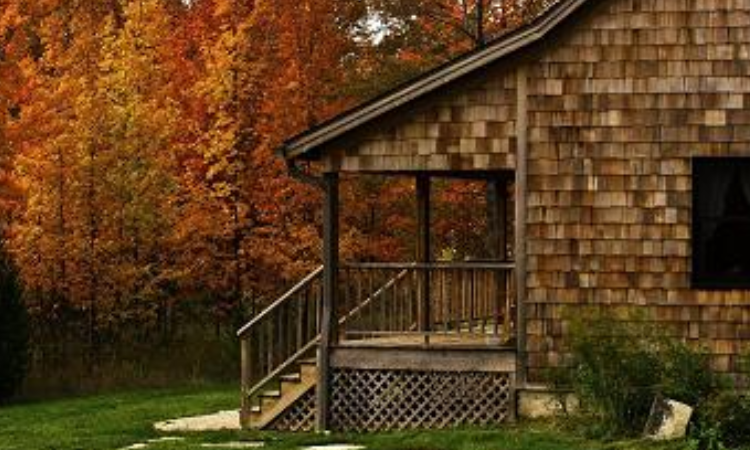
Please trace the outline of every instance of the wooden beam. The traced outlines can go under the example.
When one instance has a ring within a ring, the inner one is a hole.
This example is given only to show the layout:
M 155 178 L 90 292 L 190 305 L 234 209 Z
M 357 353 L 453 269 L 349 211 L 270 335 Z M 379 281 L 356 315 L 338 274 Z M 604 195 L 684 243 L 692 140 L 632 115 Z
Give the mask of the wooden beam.
M 489 257 L 497 261 L 505 261 L 507 257 L 507 186 L 505 177 L 498 176 L 487 181 L 487 219 L 489 235 L 488 243 Z M 506 285 L 506 273 L 502 271 L 496 271 L 494 275 L 494 285 L 497 293 L 493 297 L 493 335 L 499 339 L 500 325 L 503 324 L 503 334 L 507 338 L 510 332 L 510 310 L 507 306 L 509 291 Z
M 507 257 L 507 186 L 505 177 L 499 175 L 487 181 L 487 213 L 489 237 L 489 257 L 494 260 L 499 261 L 506 261 Z
M 526 319 L 526 310 L 525 305 L 527 294 L 527 255 L 526 238 L 528 172 L 527 168 L 528 150 L 528 79 L 526 66 L 522 64 L 517 67 L 516 87 L 517 91 L 516 132 L 516 157 L 517 163 L 515 175 L 515 255 L 516 313 L 516 335 L 518 360 L 516 381 L 519 388 L 525 386 L 527 378 Z
M 446 348 L 430 347 L 426 348 L 408 347 L 372 347 L 337 347 L 332 351 L 331 360 L 332 367 L 368 370 L 399 370 L 445 372 L 515 372 L 516 368 L 515 350 L 495 347 L 453 348 Z
M 336 326 L 337 318 L 333 316 L 337 302 L 339 254 L 339 181 L 337 173 L 325 173 L 324 178 L 325 192 L 323 226 L 324 262 L 323 285 L 323 297 L 320 320 L 321 326 L 321 338 L 318 350 L 318 381 L 316 389 L 316 430 L 320 432 L 328 430 L 329 426 L 330 376 L 330 350 L 336 335 Z
M 429 263 L 431 259 L 430 213 L 430 176 L 427 174 L 416 174 L 416 181 L 417 205 L 417 235 L 416 258 L 418 263 Z M 431 328 L 430 314 L 430 279 L 428 270 L 423 270 L 420 274 L 421 281 L 420 298 L 420 331 L 429 332 Z M 427 335 L 425 335 L 425 343 L 429 343 Z

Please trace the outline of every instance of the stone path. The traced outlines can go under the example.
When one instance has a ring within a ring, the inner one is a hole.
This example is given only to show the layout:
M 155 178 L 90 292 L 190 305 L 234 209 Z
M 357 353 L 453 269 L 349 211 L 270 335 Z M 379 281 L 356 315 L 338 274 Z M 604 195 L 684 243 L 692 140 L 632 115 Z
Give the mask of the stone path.
M 228 430 L 240 430 L 240 424 L 239 411 L 235 410 L 223 411 L 208 415 L 195 416 L 169 420 L 158 422 L 153 425 L 155 430 L 162 432 L 198 432 Z M 265 442 L 235 441 L 234 442 L 212 443 L 201 443 L 202 448 L 233 449 L 262 448 Z M 160 438 L 150 439 L 145 442 L 133 444 L 119 450 L 138 450 L 151 448 L 151 444 L 157 444 L 161 442 L 178 441 L 184 441 L 185 437 L 171 436 L 165 436 Z M 303 447 L 299 450 L 365 450 L 364 446 L 347 444 L 328 444 Z
M 155 423 L 154 427 L 157 431 L 166 432 L 182 432 L 203 431 L 240 430 L 240 418 L 238 410 L 229 410 L 207 415 L 197 416 L 168 420 Z
M 229 449 L 247 449 L 252 448 L 256 449 L 265 446 L 264 442 L 249 442 L 231 441 L 233 442 L 209 443 L 203 443 L 199 445 L 204 448 Z M 150 439 L 145 442 L 133 444 L 123 448 L 120 450 L 139 450 L 152 448 L 151 444 L 156 444 L 163 442 L 183 441 L 186 439 L 182 437 L 173 437 L 165 437 L 154 439 Z

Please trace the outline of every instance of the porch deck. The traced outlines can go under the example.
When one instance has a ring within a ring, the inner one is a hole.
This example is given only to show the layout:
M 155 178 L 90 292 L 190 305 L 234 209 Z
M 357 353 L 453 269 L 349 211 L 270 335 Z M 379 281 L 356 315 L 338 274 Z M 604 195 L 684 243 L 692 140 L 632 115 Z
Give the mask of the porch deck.
M 507 345 L 507 339 L 492 334 L 480 335 L 441 334 L 425 336 L 421 334 L 402 334 L 398 335 L 374 336 L 357 339 L 343 339 L 335 347 L 360 348 L 431 348 L 440 349 L 444 348 L 455 349 L 489 349 L 506 350 L 513 347 Z
M 335 426 L 343 430 L 364 430 L 397 427 L 401 418 L 392 411 L 421 410 L 417 420 L 411 422 L 427 427 L 444 415 L 437 410 L 459 398 L 469 402 L 449 409 L 459 411 L 471 410 L 476 417 L 467 423 L 492 423 L 512 417 L 511 405 L 516 358 L 513 342 L 514 334 L 515 297 L 513 263 L 486 261 L 480 262 L 390 263 L 341 264 L 336 277 L 336 300 L 331 312 L 332 323 L 325 325 L 324 272 L 320 267 L 240 330 L 243 365 L 243 421 L 250 427 L 296 430 L 311 426 L 311 403 L 319 404 L 312 392 L 320 392 L 317 380 L 324 379 L 333 383 L 330 415 L 343 421 Z M 484 386 L 494 393 L 496 401 L 490 405 L 476 386 Z M 460 387 L 461 393 L 448 398 L 443 393 Z M 331 331 L 329 342 L 321 341 L 327 325 Z M 415 399 L 430 403 L 430 407 L 414 403 Z

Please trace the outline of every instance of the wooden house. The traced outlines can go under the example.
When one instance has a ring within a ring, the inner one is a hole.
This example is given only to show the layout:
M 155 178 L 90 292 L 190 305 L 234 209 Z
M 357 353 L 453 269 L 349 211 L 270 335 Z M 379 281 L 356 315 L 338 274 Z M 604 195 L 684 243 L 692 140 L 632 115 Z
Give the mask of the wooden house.
M 698 341 L 710 351 L 714 370 L 730 373 L 750 333 L 750 6 L 749 0 L 561 0 L 526 26 L 287 142 L 281 152 L 293 171 L 304 161 L 314 161 L 324 169 L 320 182 L 325 192 L 325 264 L 240 331 L 243 347 L 243 422 L 260 428 L 363 430 L 495 423 L 514 419 L 517 403 L 563 355 L 567 327 L 562 313 L 593 305 L 614 309 L 634 304 L 685 339 Z M 338 180 L 341 173 L 413 177 L 416 184 L 419 246 L 416 259 L 399 264 L 356 264 L 338 260 Z M 430 179 L 437 177 L 476 178 L 489 183 L 494 261 L 441 264 L 430 258 Z

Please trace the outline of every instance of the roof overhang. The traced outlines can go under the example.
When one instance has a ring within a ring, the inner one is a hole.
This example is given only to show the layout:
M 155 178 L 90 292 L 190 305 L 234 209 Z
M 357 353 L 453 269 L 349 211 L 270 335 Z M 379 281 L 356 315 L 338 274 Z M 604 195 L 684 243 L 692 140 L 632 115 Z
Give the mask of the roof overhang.
M 541 40 L 567 18 L 577 11 L 585 4 L 596 0 L 560 0 L 558 4 L 527 25 L 522 27 L 491 43 L 487 46 L 471 52 L 431 71 L 384 94 L 360 106 L 345 112 L 288 140 L 279 148 L 278 153 L 287 160 L 295 159 L 306 155 L 349 132 L 434 91 L 481 68 L 493 63 Z

